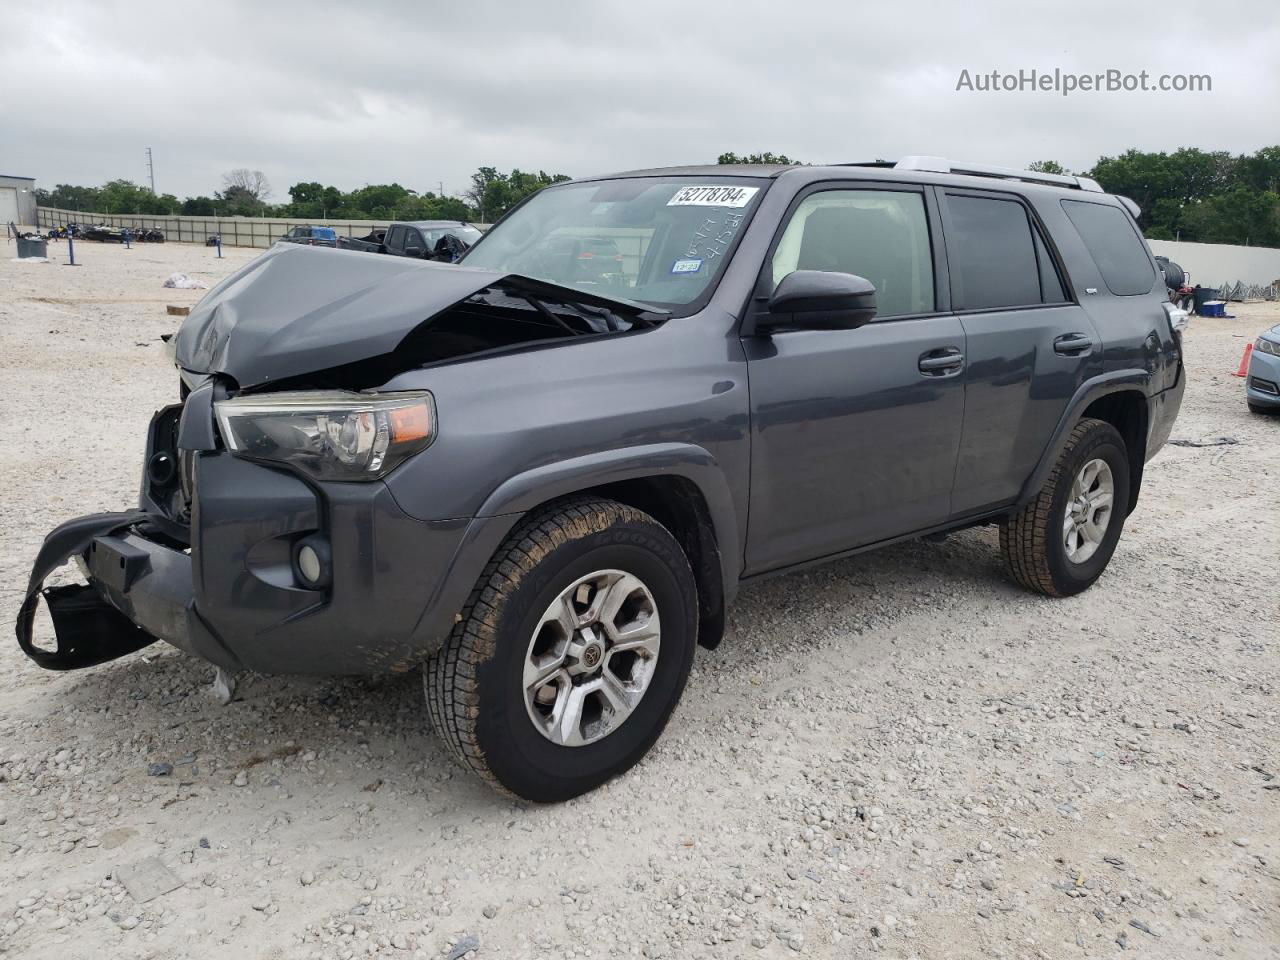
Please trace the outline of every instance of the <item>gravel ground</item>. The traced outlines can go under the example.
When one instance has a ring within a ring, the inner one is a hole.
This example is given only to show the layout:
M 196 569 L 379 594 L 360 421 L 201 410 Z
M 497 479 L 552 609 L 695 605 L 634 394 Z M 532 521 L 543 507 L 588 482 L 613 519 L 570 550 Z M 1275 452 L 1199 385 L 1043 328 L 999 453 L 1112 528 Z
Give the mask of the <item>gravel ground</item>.
M 1238 320 L 1195 320 L 1187 337 L 1189 385 L 1175 440 L 1235 440 L 1223 446 L 1170 446 L 1149 466 L 1141 500 L 1106 576 L 1085 595 L 1057 602 L 1023 593 L 1001 577 L 994 529 L 967 531 L 939 544 L 911 543 L 745 589 L 720 649 L 699 652 L 684 701 L 653 753 L 628 775 L 590 796 L 558 807 L 526 807 L 501 799 L 450 763 L 428 728 L 418 676 L 363 679 L 245 678 L 242 701 L 219 707 L 209 692 L 211 669 L 160 644 L 96 669 L 62 675 L 39 670 L 10 643 L 0 645 L 0 951 L 23 958 L 460 956 L 497 957 L 1112 957 L 1280 957 L 1280 633 L 1276 630 L 1280 583 L 1280 419 L 1249 415 L 1234 371 L 1246 341 L 1280 317 L 1276 304 L 1235 305 Z M 162 308 L 200 295 L 159 286 L 174 269 L 213 280 L 253 254 L 173 245 L 123 249 L 83 244 L 79 268 L 0 261 L 0 521 L 0 608 L 12 618 L 41 536 L 62 518 L 132 502 L 148 418 L 177 388 L 156 338 L 177 325 Z M 154 857 L 173 890 L 140 903 L 123 885 Z

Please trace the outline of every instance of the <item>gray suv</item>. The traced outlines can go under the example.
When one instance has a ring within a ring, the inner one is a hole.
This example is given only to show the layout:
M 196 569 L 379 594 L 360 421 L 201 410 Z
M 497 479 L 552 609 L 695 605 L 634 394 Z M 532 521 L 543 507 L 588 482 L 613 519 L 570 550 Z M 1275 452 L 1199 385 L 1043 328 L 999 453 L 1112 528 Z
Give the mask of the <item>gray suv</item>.
M 455 265 L 280 244 L 220 283 L 190 314 L 174 340 L 181 400 L 153 418 L 137 510 L 74 519 L 50 532 L 36 561 L 16 631 L 24 651 L 51 670 L 93 666 L 162 639 L 231 672 L 362 674 L 423 668 L 431 722 L 460 762 L 502 790 L 535 801 L 560 801 L 591 789 L 636 763 L 660 735 L 682 692 L 696 648 L 720 643 L 727 607 L 742 584 L 894 542 L 997 523 L 1007 573 L 1017 584 L 1052 597 L 1079 593 L 1101 576 L 1139 495 L 1145 462 L 1166 442 L 1184 391 L 1180 322 L 1127 202 L 1084 179 L 960 165 L 921 156 L 890 165 L 671 168 L 587 179 L 546 188 L 509 213 Z M 44 578 L 68 559 L 78 560 L 88 582 L 43 589 Z M 609 278 L 579 262 L 588 242 L 610 244 Z M 31 622 L 43 595 L 56 637 L 36 645 Z

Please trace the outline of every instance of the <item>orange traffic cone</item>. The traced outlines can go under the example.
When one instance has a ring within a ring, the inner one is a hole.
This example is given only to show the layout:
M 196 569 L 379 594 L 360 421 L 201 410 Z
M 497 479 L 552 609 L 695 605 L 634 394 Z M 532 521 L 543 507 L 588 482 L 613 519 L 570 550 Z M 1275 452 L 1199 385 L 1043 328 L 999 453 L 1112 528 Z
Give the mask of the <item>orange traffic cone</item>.
M 1237 377 L 1246 377 L 1250 358 L 1253 348 L 1253 343 L 1249 342 L 1246 346 L 1239 368 L 1233 375 Z

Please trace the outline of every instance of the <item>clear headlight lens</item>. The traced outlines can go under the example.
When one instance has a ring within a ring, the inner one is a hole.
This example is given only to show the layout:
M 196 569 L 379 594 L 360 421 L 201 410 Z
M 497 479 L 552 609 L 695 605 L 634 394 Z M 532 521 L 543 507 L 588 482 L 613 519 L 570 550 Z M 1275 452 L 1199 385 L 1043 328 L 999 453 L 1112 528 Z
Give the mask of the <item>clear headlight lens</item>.
M 1255 343 L 1255 350 L 1267 354 L 1275 356 L 1280 356 L 1280 344 L 1260 337 Z
M 222 437 L 231 453 L 251 459 L 275 461 L 295 466 L 319 479 L 341 481 L 373 480 L 386 474 L 404 460 L 428 446 L 436 433 L 434 402 L 428 391 L 368 394 L 340 392 L 308 391 L 237 397 L 214 404 Z

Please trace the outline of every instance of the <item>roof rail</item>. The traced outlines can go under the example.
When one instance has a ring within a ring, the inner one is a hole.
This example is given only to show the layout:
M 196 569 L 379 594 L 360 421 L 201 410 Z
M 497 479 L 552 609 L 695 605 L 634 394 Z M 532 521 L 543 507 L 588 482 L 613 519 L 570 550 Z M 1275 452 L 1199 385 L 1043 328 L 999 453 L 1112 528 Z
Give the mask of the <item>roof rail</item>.
M 942 157 L 912 155 L 903 157 L 894 165 L 894 169 L 999 178 L 1045 184 L 1100 193 L 1104 191 L 1096 181 L 1087 177 L 1037 172 L 984 164 L 954 163 Z

